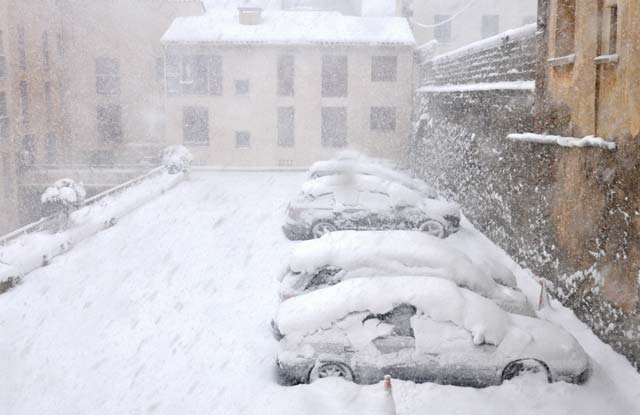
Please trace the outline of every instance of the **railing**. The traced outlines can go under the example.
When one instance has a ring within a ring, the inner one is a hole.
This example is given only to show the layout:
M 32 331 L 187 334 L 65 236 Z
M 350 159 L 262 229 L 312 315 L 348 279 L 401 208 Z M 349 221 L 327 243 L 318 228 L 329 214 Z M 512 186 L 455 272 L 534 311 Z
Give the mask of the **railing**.
M 0 237 L 0 246 L 4 246 L 21 236 L 46 230 L 51 230 L 54 225 L 58 223 L 58 215 L 56 214 L 50 216 L 44 217 L 35 222 L 24 226 L 10 233 Z M 95 204 L 107 197 L 111 196 L 142 182 L 147 179 L 158 175 L 165 171 L 165 166 L 161 166 L 155 168 L 147 173 L 137 177 L 119 185 L 86 199 L 82 207 Z

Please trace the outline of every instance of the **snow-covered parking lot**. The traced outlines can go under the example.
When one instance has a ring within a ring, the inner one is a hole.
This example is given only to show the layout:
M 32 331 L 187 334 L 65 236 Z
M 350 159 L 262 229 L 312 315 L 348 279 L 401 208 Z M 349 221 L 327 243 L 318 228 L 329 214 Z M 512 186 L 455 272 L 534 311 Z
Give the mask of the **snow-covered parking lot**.
M 274 377 L 274 357 L 278 348 L 268 325 L 277 305 L 277 279 L 295 242 L 287 241 L 280 229 L 286 204 L 295 195 L 305 177 L 303 173 L 261 172 L 199 172 L 166 194 L 123 218 L 117 225 L 77 245 L 71 251 L 54 259 L 50 265 L 26 276 L 24 283 L 0 297 L 0 415 L 128 414 L 375 414 L 383 399 L 382 385 L 360 386 L 337 379 L 323 379 L 314 384 L 291 387 L 278 386 Z M 398 414 L 640 414 L 640 376 L 624 359 L 602 343 L 567 310 L 556 304 L 544 316 L 566 327 L 594 359 L 594 375 L 585 386 L 562 383 L 547 384 L 537 377 L 523 377 L 499 386 L 479 389 L 393 381 Z M 461 249 L 476 246 L 497 250 L 466 222 L 455 236 Z M 504 257 L 504 262 L 514 270 L 521 288 L 534 303 L 539 289 L 530 275 Z

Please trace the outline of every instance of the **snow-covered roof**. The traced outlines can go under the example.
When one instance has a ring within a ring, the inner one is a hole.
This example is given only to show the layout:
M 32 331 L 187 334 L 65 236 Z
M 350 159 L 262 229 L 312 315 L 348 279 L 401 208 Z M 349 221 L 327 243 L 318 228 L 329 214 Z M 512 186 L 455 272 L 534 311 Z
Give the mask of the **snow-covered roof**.
M 397 17 L 371 17 L 345 16 L 335 12 L 317 12 L 266 10 L 262 12 L 261 23 L 256 25 L 245 25 L 238 23 L 238 10 L 220 9 L 207 11 L 204 15 L 176 18 L 162 38 L 164 43 L 204 43 L 227 44 L 357 44 L 380 45 L 415 46 L 415 40 L 406 19 Z
M 311 333 L 316 330 L 331 327 L 333 323 L 345 317 L 350 313 L 368 311 L 375 313 L 384 313 L 403 303 L 411 304 L 435 321 L 450 322 L 469 331 L 473 336 L 475 344 L 488 343 L 498 345 L 506 334 L 510 324 L 509 315 L 491 301 L 468 290 L 457 287 L 454 283 L 440 278 L 415 277 L 370 278 L 346 280 L 339 284 L 289 299 L 281 304 L 277 317 L 278 328 L 283 334 L 300 333 Z
M 227 8 L 236 8 L 246 6 L 255 6 L 260 7 L 263 9 L 281 9 L 281 0 L 202 0 L 204 5 L 207 10 Z

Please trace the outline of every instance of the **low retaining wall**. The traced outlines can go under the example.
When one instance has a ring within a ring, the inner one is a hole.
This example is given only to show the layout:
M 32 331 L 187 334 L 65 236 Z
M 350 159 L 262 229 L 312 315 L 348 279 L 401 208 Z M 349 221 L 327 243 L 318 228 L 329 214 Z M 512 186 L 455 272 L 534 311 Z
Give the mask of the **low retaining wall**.
M 66 252 L 79 242 L 92 236 L 104 229 L 116 225 L 119 219 L 136 209 L 163 194 L 185 179 L 187 173 L 168 174 L 163 166 L 146 174 L 93 197 L 87 200 L 87 204 L 69 215 L 69 225 L 65 230 L 57 232 L 60 221 L 55 215 L 40 220 L 2 237 L 0 241 L 5 246 L 0 246 L 0 294 L 19 282 L 23 276 L 42 266 L 46 266 L 53 258 Z

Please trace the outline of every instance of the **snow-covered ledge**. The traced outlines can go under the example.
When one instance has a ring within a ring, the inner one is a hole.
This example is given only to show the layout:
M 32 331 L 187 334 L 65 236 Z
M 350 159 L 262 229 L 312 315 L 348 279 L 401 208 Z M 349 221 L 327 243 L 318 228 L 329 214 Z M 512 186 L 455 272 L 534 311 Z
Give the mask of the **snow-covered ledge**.
M 517 142 L 522 142 L 546 144 L 555 144 L 564 147 L 595 147 L 610 150 L 612 151 L 616 149 L 616 144 L 600 137 L 588 136 L 582 138 L 558 136 L 556 135 L 548 135 L 529 133 L 524 133 L 522 134 L 510 134 L 506 137 L 510 140 Z

